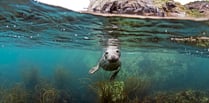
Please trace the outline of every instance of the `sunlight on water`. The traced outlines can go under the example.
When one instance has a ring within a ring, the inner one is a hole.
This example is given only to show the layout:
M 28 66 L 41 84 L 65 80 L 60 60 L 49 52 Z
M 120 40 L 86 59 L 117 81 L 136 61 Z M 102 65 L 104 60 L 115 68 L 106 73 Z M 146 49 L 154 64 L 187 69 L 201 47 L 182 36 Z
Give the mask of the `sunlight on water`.
M 30 0 L 9 0 L 5 1 L 0 1 L 0 68 L 0 80 L 2 81 L 0 87 L 0 103 L 15 103 L 20 100 L 23 103 L 63 103 L 105 103 L 109 101 L 112 103 L 123 103 L 149 101 L 146 103 L 158 103 L 160 97 L 165 98 L 161 103 L 163 103 L 172 97 L 171 101 L 178 101 L 180 103 L 188 97 L 200 98 L 194 103 L 201 103 L 198 101 L 208 101 L 209 94 L 208 90 L 209 76 L 208 78 L 209 66 L 208 58 L 209 56 L 209 42 L 207 39 L 209 36 L 209 21 L 171 20 L 137 19 L 114 17 L 101 17 L 73 12 L 65 9 L 49 6 Z M 109 79 L 111 73 L 101 70 L 92 75 L 88 74 L 89 69 L 96 65 L 101 56 L 109 38 L 118 38 L 121 51 L 121 59 L 122 65 L 121 70 L 114 81 L 110 82 Z M 196 95 L 197 91 L 200 95 Z M 177 98 L 181 99 L 175 100 Z

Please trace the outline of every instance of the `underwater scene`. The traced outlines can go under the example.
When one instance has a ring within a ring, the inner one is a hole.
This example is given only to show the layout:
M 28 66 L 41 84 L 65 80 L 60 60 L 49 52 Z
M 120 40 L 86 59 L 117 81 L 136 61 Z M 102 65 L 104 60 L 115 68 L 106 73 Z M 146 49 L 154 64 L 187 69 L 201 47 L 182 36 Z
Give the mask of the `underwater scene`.
M 170 19 L 140 19 L 116 17 L 104 17 L 78 13 L 62 8 L 42 4 L 32 0 L 0 0 L 0 80 L 0 103 L 209 103 L 209 21 L 176 20 Z M 121 64 L 120 70 L 113 80 L 109 80 L 113 72 L 104 70 L 101 68 L 93 74 L 89 74 L 89 70 L 97 64 L 102 56 L 104 51 L 107 46 L 107 41 L 112 38 L 117 39 L 121 54 L 120 58 Z

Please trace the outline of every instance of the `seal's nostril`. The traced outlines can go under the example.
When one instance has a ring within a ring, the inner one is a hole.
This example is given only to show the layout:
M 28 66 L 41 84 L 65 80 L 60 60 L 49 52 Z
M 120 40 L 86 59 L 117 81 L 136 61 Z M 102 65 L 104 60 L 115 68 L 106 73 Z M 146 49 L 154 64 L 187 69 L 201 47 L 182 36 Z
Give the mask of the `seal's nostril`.
M 117 60 L 117 57 L 113 55 L 112 57 L 111 55 L 111 59 L 116 60 Z
M 117 62 L 118 60 L 118 58 L 116 56 L 112 55 L 110 59 L 107 61 L 112 62 Z

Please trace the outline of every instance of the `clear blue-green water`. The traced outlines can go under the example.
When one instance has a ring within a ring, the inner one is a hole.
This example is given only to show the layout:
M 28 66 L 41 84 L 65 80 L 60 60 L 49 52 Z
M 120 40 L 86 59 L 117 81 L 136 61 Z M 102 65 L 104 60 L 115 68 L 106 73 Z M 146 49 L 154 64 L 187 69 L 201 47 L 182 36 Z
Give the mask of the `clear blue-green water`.
M 160 91 L 166 92 L 190 90 L 196 90 L 209 91 L 209 48 L 207 39 L 204 43 L 178 42 L 172 41 L 171 38 L 178 37 L 209 37 L 209 21 L 172 20 L 136 19 L 113 17 L 102 17 L 85 14 L 76 13 L 62 8 L 45 5 L 31 0 L 0 0 L 0 82 L 1 91 L 0 94 L 0 103 L 96 103 L 101 102 L 101 94 L 98 83 L 104 82 L 108 84 L 110 73 L 102 70 L 92 75 L 88 74 L 89 69 L 96 65 L 103 52 L 103 49 L 108 38 L 119 38 L 122 55 L 121 54 L 122 68 L 115 80 L 110 82 L 122 84 L 125 83 L 125 88 L 128 84 L 129 78 L 136 78 L 130 80 L 134 87 L 129 88 L 130 92 L 127 94 L 129 98 L 142 97 Z M 139 79 L 145 81 L 143 93 L 137 91 L 144 82 L 137 84 Z M 111 103 L 121 103 L 119 102 L 108 102 Z

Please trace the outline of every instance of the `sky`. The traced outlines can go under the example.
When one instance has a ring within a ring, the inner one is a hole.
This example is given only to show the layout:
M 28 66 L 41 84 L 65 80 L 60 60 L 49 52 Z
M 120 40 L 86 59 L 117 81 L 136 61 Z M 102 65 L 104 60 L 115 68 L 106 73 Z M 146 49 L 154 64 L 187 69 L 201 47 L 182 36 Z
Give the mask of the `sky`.
M 90 2 L 89 0 L 34 0 L 36 1 L 47 4 L 51 5 L 58 6 L 72 10 L 77 11 L 81 11 L 86 10 Z
M 36 1 L 51 5 L 58 6 L 72 10 L 77 11 L 82 11 L 86 10 L 86 9 L 88 6 L 90 2 L 89 0 L 34 0 Z M 197 0 L 173 0 L 179 2 L 182 4 L 183 4 L 194 1 L 199 1 Z
M 202 1 L 200 0 L 173 0 L 179 2 L 182 4 L 184 4 L 195 1 Z

